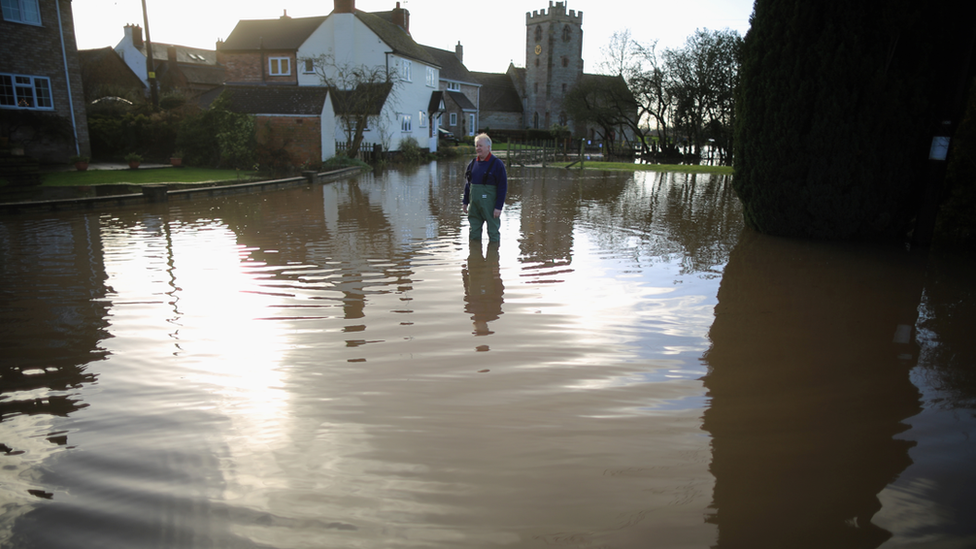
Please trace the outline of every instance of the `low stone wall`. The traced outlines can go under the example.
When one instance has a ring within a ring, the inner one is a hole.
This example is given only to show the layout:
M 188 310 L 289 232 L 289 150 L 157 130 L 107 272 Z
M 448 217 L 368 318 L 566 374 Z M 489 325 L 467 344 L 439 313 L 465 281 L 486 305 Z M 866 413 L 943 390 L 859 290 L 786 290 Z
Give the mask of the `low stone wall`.
M 180 200 L 189 200 L 200 197 L 211 197 L 238 194 L 245 194 L 319 184 L 337 180 L 359 173 L 362 169 L 357 166 L 329 172 L 304 172 L 300 177 L 236 184 L 176 190 L 169 190 L 166 185 L 143 185 L 141 193 L 120 195 L 53 200 L 6 203 L 0 204 L 0 214 L 28 213 L 73 210 L 93 210 L 106 206 L 118 206 L 170 202 Z

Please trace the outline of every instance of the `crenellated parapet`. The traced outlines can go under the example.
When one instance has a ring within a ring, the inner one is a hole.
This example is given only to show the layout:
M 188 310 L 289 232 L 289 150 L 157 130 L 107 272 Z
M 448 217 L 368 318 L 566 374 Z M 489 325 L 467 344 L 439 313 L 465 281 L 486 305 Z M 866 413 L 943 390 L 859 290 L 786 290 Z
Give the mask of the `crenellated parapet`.
M 531 12 L 526 12 L 526 24 L 537 24 L 550 21 L 552 19 L 557 18 L 561 21 L 572 22 L 581 26 L 583 11 L 569 10 L 567 15 L 567 9 L 566 2 L 555 2 L 550 0 L 549 5 L 549 9 L 537 10 Z

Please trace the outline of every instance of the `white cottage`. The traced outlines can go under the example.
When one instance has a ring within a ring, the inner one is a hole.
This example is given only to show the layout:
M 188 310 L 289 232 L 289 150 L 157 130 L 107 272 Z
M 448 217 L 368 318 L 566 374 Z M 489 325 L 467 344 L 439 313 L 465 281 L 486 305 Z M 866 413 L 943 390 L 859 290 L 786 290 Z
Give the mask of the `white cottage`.
M 439 114 L 443 104 L 438 88 L 440 67 L 434 58 L 409 35 L 409 12 L 397 5 L 391 12 L 368 13 L 355 9 L 354 0 L 335 0 L 334 11 L 327 16 L 291 19 L 286 13 L 276 20 L 241 20 L 227 39 L 217 44 L 217 61 L 226 68 L 227 80 L 226 87 L 240 97 L 262 86 L 272 86 L 295 90 L 312 87 L 328 88 L 320 73 L 324 72 L 329 82 L 336 86 L 336 71 L 341 68 L 383 73 L 387 91 L 378 104 L 370 106 L 372 116 L 363 134 L 363 142 L 379 144 L 388 150 L 399 150 L 404 139 L 413 138 L 420 147 L 436 151 Z M 321 160 L 326 160 L 335 154 L 338 145 L 350 139 L 342 120 L 352 115 L 343 111 L 350 90 L 340 87 L 329 90 L 330 100 L 325 102 L 325 113 L 320 121 L 323 138 L 320 149 Z M 320 59 L 329 59 L 327 64 L 320 63 Z M 249 112 L 259 116 L 267 113 Z

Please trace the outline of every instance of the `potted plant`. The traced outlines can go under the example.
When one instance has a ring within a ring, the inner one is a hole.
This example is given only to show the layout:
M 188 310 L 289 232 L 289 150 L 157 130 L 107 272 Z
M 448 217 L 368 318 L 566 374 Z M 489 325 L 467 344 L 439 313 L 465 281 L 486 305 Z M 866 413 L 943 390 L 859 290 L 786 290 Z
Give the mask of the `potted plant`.
M 131 169 L 135 169 L 138 168 L 143 158 L 142 156 L 136 153 L 129 153 L 124 157 L 128 164 Z
M 74 166 L 77 171 L 87 171 L 89 164 L 89 157 L 85 156 L 72 156 L 69 160 Z
M 173 167 L 182 167 L 183 151 L 177 150 L 172 154 L 170 158 L 170 162 Z

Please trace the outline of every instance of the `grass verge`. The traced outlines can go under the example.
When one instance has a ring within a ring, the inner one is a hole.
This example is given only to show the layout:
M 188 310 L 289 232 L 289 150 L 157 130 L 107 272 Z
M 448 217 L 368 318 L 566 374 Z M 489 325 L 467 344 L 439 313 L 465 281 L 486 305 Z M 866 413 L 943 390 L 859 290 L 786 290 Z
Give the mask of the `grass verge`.
M 159 168 L 108 170 L 70 171 L 43 173 L 41 183 L 45 186 L 86 186 L 112 184 L 125 184 L 136 185 L 166 183 L 185 184 L 219 182 L 237 182 L 241 183 L 263 179 L 251 171 L 186 167 L 182 168 Z
M 584 170 L 629 171 L 633 172 L 640 171 L 670 172 L 685 173 L 734 174 L 734 168 L 730 166 L 723 166 L 671 164 L 641 164 L 618 162 L 586 161 L 584 165 Z M 568 167 L 570 162 L 556 162 L 547 165 L 554 167 Z M 578 169 L 580 164 L 575 164 L 569 169 Z

